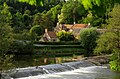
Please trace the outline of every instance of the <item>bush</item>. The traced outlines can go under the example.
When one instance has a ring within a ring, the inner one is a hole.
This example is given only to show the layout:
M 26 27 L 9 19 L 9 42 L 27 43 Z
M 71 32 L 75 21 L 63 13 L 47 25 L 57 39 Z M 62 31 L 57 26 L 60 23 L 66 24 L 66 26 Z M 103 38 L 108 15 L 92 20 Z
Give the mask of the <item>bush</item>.
M 14 42 L 11 47 L 12 47 L 10 51 L 11 52 L 16 55 L 29 55 L 33 54 L 34 50 L 33 52 L 33 43 L 31 41 L 21 40 L 16 40 L 18 41 L 14 41 Z
M 81 30 L 80 34 L 80 38 L 81 44 L 84 48 L 85 50 L 86 48 L 87 54 L 86 52 L 86 56 L 92 55 L 93 53 L 93 51 L 96 46 L 96 40 L 98 36 L 98 31 L 97 33 L 96 28 L 88 28 Z
M 71 32 L 61 31 L 57 33 L 57 35 L 61 42 L 62 41 L 74 41 L 75 39 L 74 34 L 73 36 Z

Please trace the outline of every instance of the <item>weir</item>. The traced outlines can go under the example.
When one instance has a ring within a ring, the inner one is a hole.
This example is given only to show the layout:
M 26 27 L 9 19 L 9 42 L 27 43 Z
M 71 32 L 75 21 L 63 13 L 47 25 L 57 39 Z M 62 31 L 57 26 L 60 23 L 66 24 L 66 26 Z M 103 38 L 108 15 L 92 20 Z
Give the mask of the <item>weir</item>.
M 5 79 L 9 79 L 14 78 L 12 79 L 17 78 L 19 78 L 33 76 L 41 75 L 45 74 L 49 74 L 61 72 L 69 71 L 82 68 L 86 67 L 95 66 L 93 63 L 83 60 L 84 61 L 72 62 L 59 64 L 55 64 L 40 66 L 31 67 L 21 68 L 17 68 L 13 70 L 12 70 L 7 73 L 3 75 Z

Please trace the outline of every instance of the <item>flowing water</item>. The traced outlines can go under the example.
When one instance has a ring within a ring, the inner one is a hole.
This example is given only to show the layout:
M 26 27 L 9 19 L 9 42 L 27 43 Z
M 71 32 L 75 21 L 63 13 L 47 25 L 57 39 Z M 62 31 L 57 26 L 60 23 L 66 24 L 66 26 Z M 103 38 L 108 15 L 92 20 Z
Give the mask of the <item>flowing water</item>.
M 29 67 L 23 68 L 19 68 L 12 70 L 5 75 L 3 76 L 7 79 L 120 79 L 120 73 L 114 72 L 110 70 L 107 66 L 97 66 L 93 64 L 90 62 L 83 60 L 84 61 L 73 62 L 58 64 L 47 65 L 41 66 Z

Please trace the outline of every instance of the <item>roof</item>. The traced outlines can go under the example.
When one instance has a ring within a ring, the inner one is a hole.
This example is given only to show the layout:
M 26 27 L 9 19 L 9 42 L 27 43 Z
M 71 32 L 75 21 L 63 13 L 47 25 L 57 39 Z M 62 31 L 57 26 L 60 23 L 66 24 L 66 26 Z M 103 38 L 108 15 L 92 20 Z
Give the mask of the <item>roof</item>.
M 73 25 L 67 24 L 63 24 L 63 26 L 69 29 L 72 28 Z
M 73 32 L 72 33 L 75 37 L 79 35 L 81 29 L 73 29 Z
M 57 38 L 57 37 L 56 33 L 52 31 L 49 31 L 47 32 L 51 39 L 52 38 Z
M 88 27 L 88 24 L 74 24 L 72 28 L 75 29 L 79 29 Z

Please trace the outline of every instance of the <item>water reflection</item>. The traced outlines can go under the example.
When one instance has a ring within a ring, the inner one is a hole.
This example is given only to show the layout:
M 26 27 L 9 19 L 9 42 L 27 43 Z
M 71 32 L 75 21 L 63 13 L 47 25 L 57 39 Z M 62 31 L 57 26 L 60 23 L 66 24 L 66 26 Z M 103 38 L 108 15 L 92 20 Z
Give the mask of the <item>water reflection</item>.
M 38 56 L 32 56 L 34 57 L 28 56 L 18 56 L 15 60 L 14 65 L 15 63 L 16 67 L 23 67 L 34 66 L 38 66 L 50 64 L 58 64 L 62 63 L 67 62 L 75 61 L 83 57 L 82 55 L 75 55 L 73 56 L 69 56 L 61 57 L 57 57 L 51 56 L 53 57 L 46 56 L 42 57 Z

